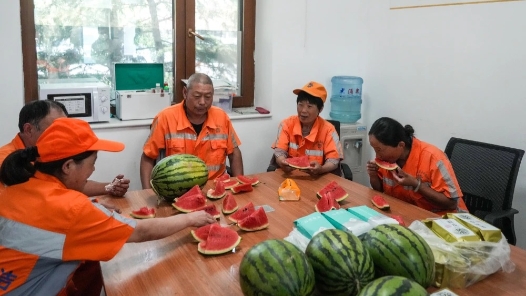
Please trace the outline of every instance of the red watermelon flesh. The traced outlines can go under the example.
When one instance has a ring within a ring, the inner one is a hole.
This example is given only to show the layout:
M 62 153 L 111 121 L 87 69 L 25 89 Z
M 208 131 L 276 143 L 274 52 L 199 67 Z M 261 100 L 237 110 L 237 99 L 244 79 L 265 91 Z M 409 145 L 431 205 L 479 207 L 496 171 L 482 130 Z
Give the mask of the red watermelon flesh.
M 155 210 L 154 208 L 142 207 L 138 210 L 133 211 L 129 214 L 134 218 L 143 219 L 151 218 L 154 218 L 155 216 Z
M 240 184 L 235 186 L 231 188 L 231 190 L 234 194 L 242 192 L 248 192 L 253 191 L 253 189 L 252 185 L 247 183 L 248 184 Z
M 388 170 L 394 170 L 398 168 L 398 165 L 395 163 L 390 163 L 382 160 L 378 158 L 375 158 L 374 162 L 380 167 L 385 169 Z
M 191 230 L 191 234 L 194 238 L 196 240 L 200 242 L 202 241 L 206 241 L 207 238 L 209 234 L 211 228 L 213 224 L 209 224 L 198 228 L 194 230 Z
M 400 225 L 405 226 L 406 226 L 406 225 L 403 219 L 400 215 L 391 215 L 391 218 L 395 219 Z
M 173 207 L 179 211 L 182 212 L 186 213 L 191 212 L 199 208 L 204 206 L 206 204 L 206 200 L 204 196 L 203 196 L 201 192 L 198 193 L 190 196 L 182 197 L 178 198 L 176 202 L 172 204 Z
M 224 200 L 223 199 L 222 208 L 222 212 L 225 214 L 229 214 L 233 213 L 238 209 L 238 205 L 234 197 L 231 193 L 228 193 Z
M 238 179 L 232 179 L 228 181 L 225 181 L 223 182 L 225 189 L 230 189 L 234 187 L 240 183 L 236 180 Z
M 230 220 L 233 222 L 237 222 L 247 217 L 251 214 L 256 211 L 254 206 L 252 202 L 249 202 L 249 203 L 240 209 L 239 209 L 233 214 L 229 216 L 229 220 Z
M 302 156 L 298 157 L 287 158 L 286 161 L 289 165 L 289 166 L 300 169 L 306 169 L 310 168 L 310 163 L 309 159 L 307 155 Z
M 382 210 L 387 210 L 391 207 L 389 205 L 383 197 L 379 195 L 375 195 L 371 200 L 374 205 L 378 208 Z
M 262 206 L 260 208 L 251 214 L 247 217 L 239 221 L 238 222 L 237 224 L 240 229 L 247 231 L 255 231 L 264 229 L 268 227 L 269 223 L 268 218 Z
M 209 189 L 207 192 L 207 197 L 211 199 L 219 199 L 225 196 L 226 194 L 226 190 L 223 182 L 222 181 L 219 181 L 215 182 L 215 188 L 213 189 Z
M 240 183 L 245 184 L 250 184 L 253 186 L 257 185 L 259 183 L 259 179 L 257 176 L 251 177 L 240 175 L 238 176 L 236 176 L 236 178 Z
M 215 204 L 210 204 L 212 205 L 206 205 L 197 209 L 193 210 L 196 211 L 204 210 L 211 215 L 216 219 L 219 219 L 220 217 L 220 213 L 217 208 Z
M 299 169 L 306 169 L 310 168 L 310 164 L 309 157 L 306 155 L 302 155 L 304 156 L 293 157 L 285 159 L 285 160 L 291 167 Z
M 205 255 L 211 255 L 222 254 L 230 251 L 236 247 L 240 243 L 241 239 L 237 232 L 231 229 L 226 227 L 222 227 L 217 224 L 212 224 L 211 228 L 205 241 L 201 241 L 198 245 L 198 252 Z
M 328 192 L 322 196 L 319 200 L 315 206 L 315 210 L 318 212 L 324 212 L 329 211 L 335 209 L 340 209 L 340 206 L 338 202 L 332 197 L 332 192 Z
M 230 176 L 229 174 L 225 172 L 226 173 L 224 173 L 220 176 L 215 179 L 214 178 L 214 182 L 223 181 L 223 182 L 228 181 L 230 180 Z
M 338 202 L 342 201 L 349 196 L 348 195 L 347 193 L 340 185 L 335 182 L 337 181 L 332 181 L 319 191 L 317 192 L 317 196 L 320 198 L 328 192 L 331 192 L 332 197 Z
M 181 196 L 180 195 L 179 199 L 198 194 L 202 194 L 201 187 L 200 189 L 199 185 L 196 185 L 193 187 L 187 192 Z

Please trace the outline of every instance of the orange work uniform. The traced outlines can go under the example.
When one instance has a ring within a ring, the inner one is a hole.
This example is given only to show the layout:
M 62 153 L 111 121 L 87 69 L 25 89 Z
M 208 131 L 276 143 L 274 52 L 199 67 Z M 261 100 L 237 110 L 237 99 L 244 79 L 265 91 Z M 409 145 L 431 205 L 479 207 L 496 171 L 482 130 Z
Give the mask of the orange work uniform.
M 309 161 L 316 161 L 322 166 L 327 159 L 343 159 L 343 154 L 339 136 L 332 124 L 319 116 L 314 123 L 310 132 L 306 137 L 302 137 L 302 130 L 300 121 L 298 116 L 294 115 L 287 118 L 279 124 L 277 140 L 273 143 L 272 148 L 278 148 L 287 152 L 289 157 L 297 157 L 305 155 L 309 156 Z
M 0 196 L 0 268 L 0 295 L 11 293 L 18 295 L 55 295 L 65 288 L 68 279 L 83 260 L 106 261 L 114 257 L 131 235 L 136 225 L 136 221 L 109 211 L 99 204 L 93 203 L 82 193 L 68 189 L 55 177 L 37 171 L 27 182 L 7 187 Z
M 155 160 L 163 149 L 166 156 L 177 154 L 191 154 L 196 156 L 203 160 L 206 164 L 209 172 L 209 179 L 214 179 L 224 173 L 226 169 L 226 157 L 232 153 L 234 149 L 241 144 L 228 116 L 222 109 L 212 106 L 208 111 L 207 117 L 203 124 L 203 128 L 198 136 L 192 125 L 185 114 L 184 102 L 168 107 L 163 110 L 154 118 L 149 137 L 144 145 L 143 150 L 144 154 Z
M 421 184 L 426 184 L 432 189 L 452 199 L 456 199 L 458 203 L 456 211 L 442 209 L 431 203 L 418 192 L 414 192 L 414 187 L 399 185 L 393 177 L 392 172 L 381 168 L 378 171 L 378 175 L 382 181 L 384 193 L 438 214 L 444 214 L 448 212 L 452 212 L 461 211 L 468 212 L 467 208 L 463 200 L 461 190 L 450 162 L 445 153 L 438 148 L 430 144 L 413 137 L 412 147 L 410 153 L 402 170 L 411 175 L 421 179 Z
M 0 166 L 8 155 L 17 150 L 25 149 L 25 146 L 22 140 L 18 134 L 17 135 L 13 140 L 9 143 L 1 147 L 0 148 Z

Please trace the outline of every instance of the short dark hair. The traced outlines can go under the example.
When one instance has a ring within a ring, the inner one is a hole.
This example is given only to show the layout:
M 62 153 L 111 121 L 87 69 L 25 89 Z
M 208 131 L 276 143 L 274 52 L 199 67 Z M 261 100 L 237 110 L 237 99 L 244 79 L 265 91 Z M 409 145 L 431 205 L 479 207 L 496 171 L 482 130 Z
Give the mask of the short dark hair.
M 201 73 L 195 73 L 191 75 L 188 80 L 187 89 L 191 89 L 194 85 L 194 84 L 199 83 L 203 84 L 208 85 L 208 84 L 213 86 L 213 83 L 211 79 L 208 75 Z
M 19 114 L 19 120 L 18 125 L 20 132 L 23 132 L 23 127 L 25 123 L 29 123 L 35 126 L 39 129 L 38 123 L 50 113 L 51 109 L 59 110 L 63 112 L 67 117 L 68 113 L 65 107 L 62 103 L 49 100 L 35 100 L 37 101 L 32 101 L 23 106 Z
M 318 108 L 318 110 L 322 110 L 324 106 L 324 103 L 321 98 L 314 96 L 304 91 L 300 91 L 297 98 L 297 103 L 304 101 L 308 101 L 311 104 L 315 104 Z
M 403 141 L 409 149 L 412 145 L 412 139 L 414 134 L 414 130 L 412 126 L 408 125 L 402 126 L 402 124 L 395 120 L 391 118 L 387 117 L 383 117 L 376 120 L 371 127 L 368 134 L 373 136 L 379 141 L 383 144 L 392 147 L 396 147 L 400 141 Z

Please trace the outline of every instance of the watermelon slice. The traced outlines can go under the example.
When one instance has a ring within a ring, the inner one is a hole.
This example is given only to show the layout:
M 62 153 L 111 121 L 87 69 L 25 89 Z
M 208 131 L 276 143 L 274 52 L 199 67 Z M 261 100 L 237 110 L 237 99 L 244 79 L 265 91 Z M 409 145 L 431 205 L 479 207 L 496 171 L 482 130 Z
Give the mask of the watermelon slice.
M 230 251 L 236 247 L 240 243 L 241 239 L 237 232 L 231 229 L 226 227 L 222 227 L 217 224 L 211 224 L 210 230 L 207 236 L 205 241 L 201 241 L 198 245 L 198 252 L 205 255 L 211 255 L 222 254 Z
M 222 175 L 214 179 L 214 182 L 223 181 L 223 182 L 230 181 L 230 175 L 226 172 L 225 171 Z
M 191 212 L 199 208 L 204 206 L 206 203 L 206 199 L 199 190 L 199 193 L 190 196 L 186 196 L 178 198 L 176 202 L 172 204 L 173 207 L 179 211 L 182 212 L 186 213 Z
M 306 169 L 310 168 L 310 164 L 309 159 L 307 155 L 304 155 L 304 156 L 288 158 L 285 161 L 287 162 L 289 166 L 299 169 Z
M 219 181 L 215 182 L 215 188 L 213 189 L 209 189 L 207 192 L 207 197 L 211 199 L 219 199 L 225 196 L 226 194 L 226 190 L 223 182 L 222 181 Z
M 389 205 L 383 197 L 379 195 L 375 195 L 371 200 L 374 205 L 378 208 L 382 210 L 389 210 L 390 206 Z
M 198 211 L 203 210 L 210 214 L 211 215 L 216 219 L 219 219 L 220 217 L 220 213 L 216 207 L 215 203 L 210 205 L 206 205 L 202 207 L 196 209 L 193 211 Z
M 249 177 L 241 175 L 240 175 L 235 178 L 241 183 L 244 184 L 250 184 L 253 186 L 257 185 L 260 182 L 258 177 L 257 176 L 253 177 Z
M 247 183 L 248 184 L 240 184 L 235 186 L 231 188 L 231 190 L 234 194 L 242 192 L 248 192 L 253 191 L 253 188 L 251 184 Z
M 225 181 L 223 182 L 225 189 L 230 189 L 234 187 L 240 183 L 236 180 L 238 179 L 232 179 L 228 181 Z
M 406 226 L 406 225 L 402 217 L 398 215 L 391 215 L 391 218 L 395 219 L 400 225 L 405 226 Z
M 223 199 L 222 208 L 222 212 L 227 215 L 233 213 L 238 209 L 238 205 L 234 197 L 231 193 L 228 193 L 224 200 Z
M 201 189 L 199 185 L 195 185 L 187 192 L 181 196 L 180 195 L 179 199 L 194 195 L 201 194 L 202 196 L 202 192 Z
M 155 210 L 154 208 L 142 207 L 138 210 L 132 211 L 130 214 L 131 217 L 139 219 L 143 219 L 154 218 L 155 216 Z
M 375 158 L 374 161 L 378 166 L 387 170 L 394 170 L 398 168 L 398 165 L 395 163 L 390 163 L 382 160 L 378 158 Z
M 238 222 L 237 224 L 240 229 L 247 231 L 255 231 L 264 229 L 268 227 L 269 223 L 268 218 L 262 206 L 260 208 L 248 216 Z
M 228 217 L 231 221 L 236 223 L 241 220 L 247 217 L 251 214 L 256 211 L 254 206 L 252 202 L 249 202 L 249 203 L 240 209 L 239 209 L 233 214 Z
M 202 241 L 206 241 L 207 238 L 209 234 L 211 228 L 213 224 L 209 224 L 198 228 L 194 230 L 191 230 L 191 234 L 194 238 L 196 240 L 200 242 Z
M 349 196 L 348 195 L 347 193 L 340 185 L 335 182 L 337 181 L 332 181 L 319 191 L 317 192 L 317 196 L 320 198 L 324 196 L 327 192 L 331 192 L 331 196 L 338 202 L 342 201 Z
M 318 212 L 324 212 L 336 209 L 340 209 L 340 205 L 339 204 L 332 196 L 332 192 L 328 192 L 322 196 L 319 200 L 315 206 L 315 210 Z

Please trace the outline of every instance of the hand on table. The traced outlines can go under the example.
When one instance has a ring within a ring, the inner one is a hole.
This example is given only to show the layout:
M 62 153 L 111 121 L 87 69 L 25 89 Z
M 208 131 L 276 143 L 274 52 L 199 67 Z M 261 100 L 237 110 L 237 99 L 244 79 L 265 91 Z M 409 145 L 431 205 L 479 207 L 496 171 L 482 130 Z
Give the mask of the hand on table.
M 215 223 L 217 222 L 215 218 L 211 215 L 208 213 L 204 211 L 199 211 L 195 212 L 192 212 L 184 215 L 189 219 L 189 226 L 198 227 L 203 226 L 209 224 Z

